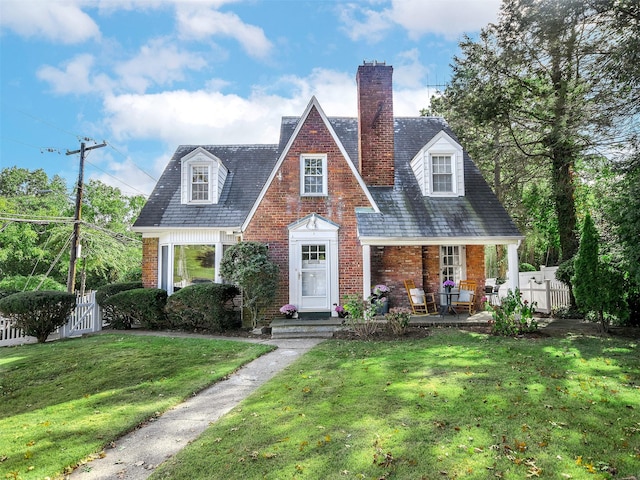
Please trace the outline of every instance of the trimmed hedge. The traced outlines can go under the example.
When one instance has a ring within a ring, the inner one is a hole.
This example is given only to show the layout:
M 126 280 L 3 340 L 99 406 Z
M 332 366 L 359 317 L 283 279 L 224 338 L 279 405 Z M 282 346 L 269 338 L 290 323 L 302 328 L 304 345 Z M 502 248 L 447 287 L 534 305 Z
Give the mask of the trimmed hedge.
M 29 291 L 16 293 L 0 299 L 0 312 L 7 317 L 15 322 L 16 326 L 29 335 L 37 338 L 38 343 L 44 343 L 52 332 L 66 323 L 69 316 L 76 306 L 76 295 L 71 293 L 56 291 Z
M 101 308 L 103 321 L 113 326 L 111 327 L 122 329 L 126 328 L 125 326 L 115 327 L 114 324 L 118 324 L 119 321 L 116 317 L 116 313 L 111 305 L 107 304 L 107 300 L 112 296 L 125 291 L 144 288 L 142 282 L 138 281 L 134 282 L 123 282 L 110 284 L 99 287 L 96 291 L 96 301 Z
M 130 329 L 133 324 L 139 324 L 142 328 L 149 329 L 159 329 L 166 328 L 167 324 L 166 317 L 164 309 L 167 301 L 167 292 L 161 289 L 143 288 L 126 290 L 113 295 L 103 301 L 102 307 L 110 312 L 109 322 L 111 327 L 117 329 Z
M 193 332 L 202 331 L 216 333 L 231 329 L 237 328 L 241 326 L 240 312 L 234 311 L 232 301 L 240 292 L 238 288 L 232 285 L 211 283 L 192 285 L 181 289 L 169 297 L 166 308 L 167 315 L 170 327 L 176 329 Z
M 136 281 L 134 282 L 126 282 L 114 283 L 106 285 L 99 287 L 96 291 L 96 302 L 102 307 L 105 300 L 110 297 L 121 292 L 134 289 L 140 289 L 144 287 L 141 281 Z

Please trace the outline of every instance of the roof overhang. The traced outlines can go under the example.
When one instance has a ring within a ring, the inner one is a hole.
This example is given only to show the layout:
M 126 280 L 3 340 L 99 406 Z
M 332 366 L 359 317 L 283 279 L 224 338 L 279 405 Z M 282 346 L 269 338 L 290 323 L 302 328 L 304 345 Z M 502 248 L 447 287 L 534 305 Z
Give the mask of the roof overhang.
M 237 235 L 241 235 L 241 226 L 216 227 L 191 227 L 193 226 L 183 227 L 158 226 L 150 227 L 133 227 L 132 231 L 143 234 L 143 238 L 150 238 L 173 232 L 195 231 L 204 232 L 223 232 L 230 235 L 232 234 Z
M 379 246 L 415 246 L 438 245 L 503 245 L 514 244 L 519 246 L 524 237 L 523 236 L 513 237 L 496 237 L 493 236 L 489 237 L 359 237 L 360 241 L 362 245 Z

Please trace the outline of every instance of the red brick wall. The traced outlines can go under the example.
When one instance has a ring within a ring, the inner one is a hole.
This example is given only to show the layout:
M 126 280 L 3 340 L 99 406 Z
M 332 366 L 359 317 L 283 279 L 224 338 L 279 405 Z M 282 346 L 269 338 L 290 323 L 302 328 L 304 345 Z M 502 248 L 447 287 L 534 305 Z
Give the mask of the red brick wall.
M 159 238 L 143 238 L 142 243 L 143 252 L 142 267 L 142 280 L 144 288 L 157 288 L 158 284 L 158 266 Z
M 373 246 L 371 256 L 372 284 L 385 283 L 391 287 L 391 306 L 410 307 L 404 285 L 404 279 L 413 279 L 418 287 L 422 287 L 425 291 L 436 294 L 436 302 L 440 302 L 438 293 L 441 287 L 440 282 L 440 247 L 435 245 L 419 247 L 386 247 L 380 250 Z M 467 279 L 476 281 L 478 288 L 476 293 L 477 305 L 479 307 L 485 280 L 484 265 L 484 245 L 467 245 L 466 252 Z
M 408 279 L 413 279 L 417 286 L 422 286 L 423 266 L 422 247 L 418 246 L 387 246 L 380 248 L 375 246 L 371 248 L 371 272 L 372 286 L 382 283 L 390 287 L 391 291 L 389 298 L 391 307 L 409 307 L 404 281 Z
M 317 110 L 313 108 L 293 144 L 246 230 L 243 237 L 245 241 L 257 241 L 269 244 L 269 256 L 280 266 L 280 285 L 274 300 L 274 309 L 268 314 L 277 314 L 278 307 L 288 302 L 289 282 L 288 225 L 315 212 L 339 225 L 339 299 L 348 294 L 357 294 L 362 292 L 362 250 L 357 236 L 355 208 L 359 206 L 371 206 L 356 180 L 351 170 L 323 122 Z M 327 154 L 328 177 L 328 187 L 329 195 L 325 197 L 300 197 L 300 155 L 304 153 L 318 153 Z
M 365 64 L 359 66 L 356 78 L 358 89 L 358 117 L 359 139 L 359 170 L 366 184 L 380 186 L 392 186 L 394 182 L 394 125 L 393 110 L 392 77 L 393 67 L 375 64 Z

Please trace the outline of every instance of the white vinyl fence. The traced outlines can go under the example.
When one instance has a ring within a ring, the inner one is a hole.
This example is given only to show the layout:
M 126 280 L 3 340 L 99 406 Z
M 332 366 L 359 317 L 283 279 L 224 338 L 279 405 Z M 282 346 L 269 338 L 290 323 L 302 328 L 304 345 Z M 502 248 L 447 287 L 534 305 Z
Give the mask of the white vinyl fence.
M 83 296 L 78 295 L 76 308 L 69 318 L 67 323 L 50 336 L 52 337 L 65 338 L 100 331 L 102 328 L 102 321 L 99 307 L 95 299 L 95 290 Z M 0 317 L 0 347 L 5 346 L 17 345 L 36 342 L 35 337 L 26 336 L 23 332 L 15 327 L 12 321 L 4 318 Z
M 521 284 L 520 287 L 522 298 L 530 303 L 536 302 L 536 311 L 547 314 L 552 312 L 552 310 L 563 307 L 568 307 L 570 303 L 569 287 L 565 284 L 557 280 L 546 279 L 539 283 L 532 279 L 526 284 Z

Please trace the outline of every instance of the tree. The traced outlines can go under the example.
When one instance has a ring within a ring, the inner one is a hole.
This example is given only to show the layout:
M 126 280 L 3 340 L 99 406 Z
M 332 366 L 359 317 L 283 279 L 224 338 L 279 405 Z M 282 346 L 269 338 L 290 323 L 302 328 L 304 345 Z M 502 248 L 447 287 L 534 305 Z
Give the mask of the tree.
M 256 242 L 240 242 L 228 248 L 225 252 L 221 261 L 220 268 L 221 277 L 237 285 L 242 289 L 243 305 L 251 314 L 251 321 L 254 329 L 257 325 L 258 319 L 273 302 L 274 294 L 277 288 L 279 268 L 268 256 L 268 249 L 266 245 Z
M 622 273 L 612 267 L 607 257 L 601 258 L 599 254 L 599 236 L 590 214 L 588 214 L 584 220 L 578 251 L 574 263 L 573 291 L 578 307 L 585 312 L 595 312 L 597 319 L 601 326 L 603 331 L 607 331 L 611 314 L 620 316 L 623 312 L 624 295 L 622 287 L 624 282 Z
M 635 133 L 628 113 L 635 107 L 633 90 L 637 98 L 637 60 L 621 74 L 615 73 L 623 60 L 637 57 L 637 2 L 627 0 L 504 0 L 499 22 L 483 29 L 477 41 L 466 39 L 461 43 L 462 54 L 454 59 L 452 82 L 441 98 L 435 100 L 431 110 L 445 113 L 455 130 L 469 138 L 476 136 L 478 140 L 465 143 L 508 211 L 517 219 L 523 208 L 521 185 L 535 181 L 548 186 L 555 211 L 562 262 L 571 259 L 578 247 L 576 226 L 578 215 L 575 193 L 580 177 L 579 164 L 600 157 L 599 149 L 614 150 L 628 143 Z M 627 39 L 634 48 L 620 47 L 619 39 Z M 630 7 L 632 13 L 625 15 L 623 7 Z
M 72 230 L 74 207 L 63 179 L 57 176 L 49 179 L 43 170 L 30 171 L 22 168 L 13 167 L 0 170 L 0 273 L 2 277 L 21 275 L 28 278 L 39 275 L 46 275 L 65 285 L 69 266 L 69 241 Z M 95 288 L 101 285 L 130 277 L 129 273 L 141 269 L 141 246 L 139 236 L 131 231 L 131 225 L 139 213 L 144 203 L 143 196 L 130 197 L 123 195 L 118 189 L 93 180 L 85 185 L 81 233 L 82 257 L 79 263 L 81 272 L 78 278 L 85 280 L 88 288 Z M 29 280 L 25 289 L 36 289 L 40 282 Z

